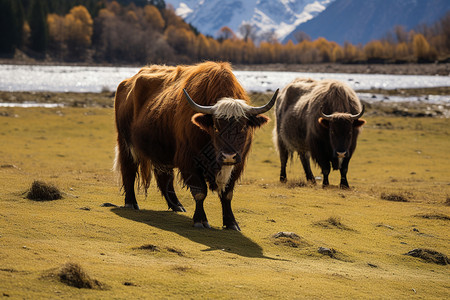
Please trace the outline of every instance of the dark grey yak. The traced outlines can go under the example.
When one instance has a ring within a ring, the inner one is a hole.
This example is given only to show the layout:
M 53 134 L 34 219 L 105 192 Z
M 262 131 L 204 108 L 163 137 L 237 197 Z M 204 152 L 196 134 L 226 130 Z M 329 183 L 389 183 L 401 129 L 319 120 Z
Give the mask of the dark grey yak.
M 360 119 L 364 112 L 364 107 L 353 90 L 347 84 L 334 80 L 324 80 L 302 79 L 298 78 L 286 86 L 279 94 L 276 106 L 276 123 L 273 133 L 274 143 L 279 153 L 281 163 L 280 182 L 286 182 L 286 165 L 289 157 L 293 157 L 294 152 L 298 152 L 308 181 L 315 184 L 315 179 L 310 166 L 310 156 L 320 167 L 323 174 L 323 187 L 329 186 L 328 177 L 332 166 L 334 170 L 340 170 L 341 175 L 340 188 L 349 188 L 347 177 L 348 165 L 357 144 L 357 138 L 365 120 Z

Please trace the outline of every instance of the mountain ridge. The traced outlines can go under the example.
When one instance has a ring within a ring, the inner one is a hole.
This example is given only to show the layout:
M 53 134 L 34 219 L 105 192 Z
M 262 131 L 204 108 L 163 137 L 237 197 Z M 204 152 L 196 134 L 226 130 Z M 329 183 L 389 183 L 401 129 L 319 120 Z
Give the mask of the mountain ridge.
M 422 24 L 430 25 L 440 19 L 446 12 L 450 10 L 450 1 L 446 0 L 370 0 L 366 1 L 350 0 L 337 0 L 332 3 L 320 14 L 314 18 L 300 25 L 282 40 L 285 44 L 289 39 L 296 43 L 295 33 L 300 31 L 309 35 L 313 40 L 322 37 L 335 42 L 342 44 L 347 41 L 353 44 L 364 44 L 375 39 L 380 39 L 397 25 L 404 26 L 406 31 L 413 29 Z

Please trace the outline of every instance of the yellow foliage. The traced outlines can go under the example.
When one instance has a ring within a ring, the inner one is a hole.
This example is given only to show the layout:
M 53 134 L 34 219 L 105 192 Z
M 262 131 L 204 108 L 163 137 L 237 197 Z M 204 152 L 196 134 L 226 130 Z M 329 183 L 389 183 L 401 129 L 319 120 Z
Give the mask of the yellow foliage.
M 104 19 L 108 18 L 112 18 L 116 16 L 115 15 L 114 12 L 108 9 L 104 8 L 99 11 L 99 18 Z
M 146 19 L 154 29 L 160 31 L 164 28 L 165 24 L 165 22 L 161 15 L 159 11 L 156 7 L 151 5 L 148 5 L 144 7 L 144 14 Z
M 64 41 L 65 31 L 64 21 L 64 17 L 60 16 L 56 14 L 50 14 L 47 16 L 47 20 L 49 31 L 49 35 L 50 41 L 57 43 L 61 43 Z
M 91 45 L 91 39 L 93 32 L 93 22 L 91 17 L 89 13 L 85 7 L 80 5 L 73 8 L 70 11 L 65 17 L 64 22 L 66 35 L 66 39 L 69 45 L 75 45 L 79 47 L 87 47 Z
M 381 42 L 377 40 L 369 42 L 365 45 L 363 50 L 364 50 L 365 55 L 368 60 L 375 59 L 381 59 L 384 57 L 383 50 L 383 46 Z
M 409 56 L 409 52 L 408 45 L 404 42 L 397 44 L 395 48 L 395 58 L 398 59 L 405 59 Z
M 418 59 L 427 59 L 429 55 L 430 49 L 430 45 L 422 34 L 415 34 L 413 37 L 413 41 L 412 43 L 414 56 Z
M 339 46 L 333 48 L 332 57 L 332 61 L 335 62 L 339 62 L 343 60 L 344 56 L 344 50 Z

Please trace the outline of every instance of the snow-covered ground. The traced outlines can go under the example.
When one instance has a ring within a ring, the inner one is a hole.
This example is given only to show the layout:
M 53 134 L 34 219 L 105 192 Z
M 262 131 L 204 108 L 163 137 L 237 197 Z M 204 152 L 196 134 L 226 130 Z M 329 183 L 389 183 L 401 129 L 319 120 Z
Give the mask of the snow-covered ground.
M 91 67 L 69 66 L 36 66 L 14 65 L 0 65 L 0 91 L 40 91 L 63 92 L 91 92 L 114 91 L 121 81 L 137 73 L 140 68 L 120 67 Z M 283 87 L 297 77 L 309 77 L 315 79 L 335 79 L 345 82 L 355 89 L 365 89 L 378 88 L 385 89 L 433 87 L 450 86 L 450 76 L 427 76 L 405 75 L 359 74 L 327 73 L 313 73 L 261 71 L 234 71 L 235 75 L 246 90 L 255 92 L 272 91 Z M 429 96 L 427 101 L 450 103 L 450 95 L 445 96 Z M 372 95 L 360 94 L 360 98 L 367 98 L 372 101 L 385 100 L 383 96 L 372 98 Z M 389 97 L 389 101 L 413 100 L 400 97 Z

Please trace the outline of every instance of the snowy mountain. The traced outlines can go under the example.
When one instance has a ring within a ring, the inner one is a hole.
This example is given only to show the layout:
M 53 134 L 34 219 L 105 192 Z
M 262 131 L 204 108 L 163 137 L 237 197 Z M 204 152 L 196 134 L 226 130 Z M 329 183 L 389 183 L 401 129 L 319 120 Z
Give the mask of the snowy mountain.
M 323 37 L 329 40 L 342 44 L 346 41 L 356 44 L 360 43 L 364 44 L 371 40 L 382 38 L 387 32 L 391 30 L 397 25 L 402 25 L 408 31 L 415 28 L 421 24 L 426 24 L 430 25 L 437 21 L 450 10 L 450 0 L 367 0 L 363 1 L 359 0 L 336 0 L 327 7 L 320 15 L 309 21 L 301 24 L 290 34 L 284 40 L 285 43 L 289 40 L 296 42 L 295 36 L 295 32 L 300 31 L 304 32 L 310 36 L 313 40 L 319 37 Z
M 240 36 L 239 28 L 244 24 L 251 24 L 255 35 L 260 37 L 264 35 L 273 34 L 277 39 L 282 40 L 299 25 L 315 17 L 335 0 L 165 0 L 166 4 L 174 7 L 176 14 L 184 18 L 186 22 L 190 23 L 198 29 L 203 34 L 217 37 L 218 31 L 224 26 L 231 28 L 236 35 Z

